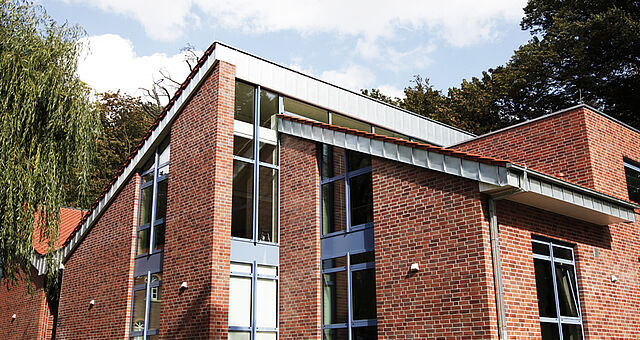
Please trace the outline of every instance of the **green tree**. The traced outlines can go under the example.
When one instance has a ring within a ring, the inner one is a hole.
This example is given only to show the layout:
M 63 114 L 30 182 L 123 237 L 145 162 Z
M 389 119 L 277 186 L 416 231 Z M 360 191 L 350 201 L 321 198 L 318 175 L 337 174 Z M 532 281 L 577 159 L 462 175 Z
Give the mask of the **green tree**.
M 88 190 L 91 197 L 97 198 L 106 187 L 136 146 L 144 136 L 162 109 L 158 105 L 145 102 L 139 98 L 120 93 L 106 92 L 98 95 L 97 107 L 102 127 L 102 131 L 97 144 L 97 153 L 101 156 L 96 159 L 94 174 Z
M 0 256 L 2 260 L 3 274 L 9 283 L 15 283 L 23 273 L 30 273 L 30 259 L 33 252 L 32 239 L 35 230 L 48 240 L 48 282 L 55 287 L 57 280 L 57 267 L 52 254 L 57 245 L 58 210 L 65 198 L 63 187 L 71 181 L 78 184 L 77 190 L 81 197 L 86 193 L 95 147 L 96 136 L 99 131 L 99 119 L 89 102 L 89 89 L 76 76 L 76 63 L 80 48 L 78 40 L 84 32 L 77 26 L 58 25 L 39 7 L 35 7 L 30 3 L 17 0 L 0 0 L 0 162 L 3 170 L 0 175 Z M 29 275 L 24 275 L 28 281 Z

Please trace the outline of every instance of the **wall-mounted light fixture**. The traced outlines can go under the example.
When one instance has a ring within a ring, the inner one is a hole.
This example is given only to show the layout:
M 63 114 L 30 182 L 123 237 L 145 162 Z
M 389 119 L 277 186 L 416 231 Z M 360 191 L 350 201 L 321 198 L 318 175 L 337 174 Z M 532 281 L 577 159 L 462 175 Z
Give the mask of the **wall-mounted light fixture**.
M 419 265 L 418 263 L 415 263 L 411 264 L 410 270 L 411 272 L 415 272 L 419 271 Z
M 612 282 L 616 282 L 618 279 L 616 275 L 611 275 L 611 280 Z
M 182 291 L 183 290 L 187 289 L 188 287 L 187 282 L 186 281 L 182 282 L 182 283 L 179 289 Z

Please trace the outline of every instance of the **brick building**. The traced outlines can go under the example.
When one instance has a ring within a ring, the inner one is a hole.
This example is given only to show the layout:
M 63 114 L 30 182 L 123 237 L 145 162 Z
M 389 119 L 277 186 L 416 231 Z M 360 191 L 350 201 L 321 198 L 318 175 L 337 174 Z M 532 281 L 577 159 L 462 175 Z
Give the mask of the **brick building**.
M 296 72 L 220 43 L 214 43 L 86 216 L 59 249 L 64 265 L 55 332 L 58 339 L 106 338 L 158 339 L 162 338 L 271 339 L 570 339 L 639 338 L 640 332 L 640 222 L 636 223 L 640 199 L 640 132 L 584 104 L 482 136 L 476 136 Z M 19 338 L 24 325 L 7 323 L 17 302 L 8 298 L 2 304 L 0 338 Z M 34 257 L 34 275 L 44 273 L 43 258 Z

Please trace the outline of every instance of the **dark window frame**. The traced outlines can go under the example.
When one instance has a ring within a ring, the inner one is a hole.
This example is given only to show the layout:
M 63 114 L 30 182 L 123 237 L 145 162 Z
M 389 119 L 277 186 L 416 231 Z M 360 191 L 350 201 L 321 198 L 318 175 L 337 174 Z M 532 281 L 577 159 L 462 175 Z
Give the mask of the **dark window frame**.
M 633 199 L 634 195 L 632 195 L 632 187 L 629 182 L 628 175 L 628 170 L 635 172 L 640 174 L 640 163 L 625 157 L 623 160 L 623 165 L 625 173 L 625 178 L 628 195 L 629 199 L 634 202 L 640 205 L 640 193 L 638 194 L 638 198 Z M 636 190 L 640 191 L 640 185 Z

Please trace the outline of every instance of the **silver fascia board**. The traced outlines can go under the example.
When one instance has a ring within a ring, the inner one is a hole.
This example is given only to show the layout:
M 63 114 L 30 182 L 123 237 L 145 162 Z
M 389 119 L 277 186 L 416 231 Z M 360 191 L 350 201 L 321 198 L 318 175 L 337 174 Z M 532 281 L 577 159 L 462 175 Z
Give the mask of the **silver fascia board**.
M 391 160 L 457 176 L 497 186 L 504 186 L 507 182 L 507 171 L 501 171 L 502 167 L 473 161 L 451 156 L 446 156 L 438 153 L 396 144 L 367 137 L 348 134 L 316 126 L 309 129 L 303 128 L 310 125 L 279 118 L 278 123 L 278 132 L 310 140 L 372 155 Z
M 367 122 L 388 129 L 441 146 L 459 143 L 475 137 L 475 135 L 388 104 L 323 81 L 226 45 L 217 42 L 214 52 L 215 58 L 235 65 L 237 78 L 259 85 L 279 93 L 325 109 Z

